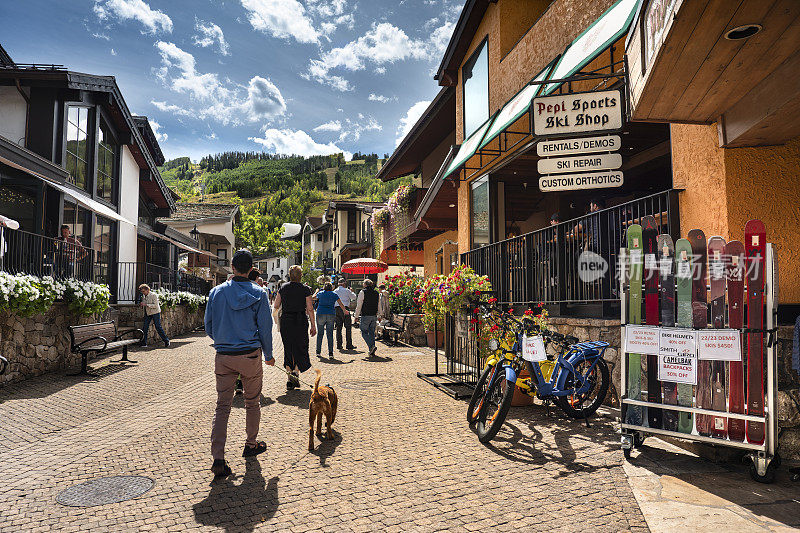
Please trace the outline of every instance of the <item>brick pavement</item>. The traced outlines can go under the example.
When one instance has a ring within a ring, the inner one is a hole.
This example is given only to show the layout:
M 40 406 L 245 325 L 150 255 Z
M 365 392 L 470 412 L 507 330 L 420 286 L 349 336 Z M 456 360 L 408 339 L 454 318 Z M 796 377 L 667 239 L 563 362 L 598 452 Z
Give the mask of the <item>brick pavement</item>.
M 306 452 L 308 389 L 286 393 L 284 375 L 266 366 L 261 437 L 268 441 L 269 450 L 254 460 L 239 457 L 244 438 L 244 411 L 241 397 L 236 397 L 229 427 L 228 458 L 236 477 L 211 483 L 209 436 L 215 398 L 209 341 L 200 335 L 179 339 L 171 350 L 156 349 L 134 354 L 142 364 L 122 369 L 110 365 L 99 380 L 81 380 L 54 374 L 0 389 L 0 517 L 0 531 L 144 531 L 153 530 L 296 531 L 480 531 L 497 530 L 611 531 L 648 529 L 622 469 L 618 441 L 610 421 L 597 418 L 589 429 L 556 413 L 549 419 L 541 407 L 512 409 L 508 422 L 491 447 L 481 445 L 465 423 L 465 403 L 453 400 L 416 377 L 416 370 L 432 372 L 432 356 L 409 348 L 380 348 L 381 358 L 366 361 L 362 343 L 357 353 L 338 354 L 336 362 L 313 361 L 340 396 L 340 411 L 334 426 L 341 438 L 336 442 L 321 442 L 313 453 Z M 156 479 L 155 488 L 138 499 L 90 508 L 63 507 L 54 501 L 59 492 L 77 483 L 106 475 L 143 475 Z

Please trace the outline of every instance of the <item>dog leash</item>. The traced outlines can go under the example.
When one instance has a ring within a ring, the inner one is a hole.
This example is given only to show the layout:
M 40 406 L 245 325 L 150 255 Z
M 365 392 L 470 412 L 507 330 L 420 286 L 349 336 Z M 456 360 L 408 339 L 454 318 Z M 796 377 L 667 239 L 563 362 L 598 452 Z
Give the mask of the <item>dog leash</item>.
M 273 367 L 280 370 L 286 374 L 291 378 L 297 379 L 297 381 L 306 385 L 313 389 L 314 385 L 307 382 L 299 378 L 299 376 L 293 374 L 282 367 Z

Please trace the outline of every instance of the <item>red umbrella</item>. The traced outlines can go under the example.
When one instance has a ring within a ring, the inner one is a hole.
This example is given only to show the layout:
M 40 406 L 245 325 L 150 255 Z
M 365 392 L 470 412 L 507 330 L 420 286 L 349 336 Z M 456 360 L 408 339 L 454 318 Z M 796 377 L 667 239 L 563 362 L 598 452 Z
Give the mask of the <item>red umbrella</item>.
M 358 258 L 346 262 L 341 268 L 341 273 L 356 274 L 376 274 L 384 272 L 388 269 L 388 265 L 380 260 L 369 258 Z

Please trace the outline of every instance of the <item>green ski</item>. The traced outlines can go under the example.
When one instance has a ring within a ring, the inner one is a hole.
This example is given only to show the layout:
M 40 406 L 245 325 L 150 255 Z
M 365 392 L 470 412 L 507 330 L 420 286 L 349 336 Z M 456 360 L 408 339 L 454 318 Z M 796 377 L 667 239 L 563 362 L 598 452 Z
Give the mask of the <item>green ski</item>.
M 676 326 L 681 327 L 691 328 L 693 319 L 691 297 L 692 299 L 692 250 L 690 242 L 686 239 L 678 239 L 675 244 L 675 255 L 677 263 L 676 274 L 676 289 L 677 311 Z M 692 385 L 682 383 L 677 385 L 678 393 L 677 403 L 681 406 L 693 407 L 693 389 Z M 680 412 L 678 419 L 678 430 L 683 433 L 691 433 L 693 428 L 692 414 L 687 412 Z
M 643 240 L 642 227 L 637 224 L 631 224 L 627 230 L 627 237 L 629 268 L 629 278 L 628 323 L 637 325 L 642 323 L 643 264 L 642 259 Z M 641 400 L 641 354 L 628 354 L 627 379 L 627 398 Z M 644 418 L 643 407 L 630 405 L 626 408 L 626 424 L 642 426 Z

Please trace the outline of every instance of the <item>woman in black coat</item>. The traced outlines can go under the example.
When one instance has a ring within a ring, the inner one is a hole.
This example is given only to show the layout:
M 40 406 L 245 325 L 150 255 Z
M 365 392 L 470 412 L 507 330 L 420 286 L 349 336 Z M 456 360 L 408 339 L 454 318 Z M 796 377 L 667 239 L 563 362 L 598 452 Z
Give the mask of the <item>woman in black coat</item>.
M 280 289 L 274 300 L 274 309 L 281 309 L 280 326 L 280 332 L 284 348 L 284 366 L 292 375 L 287 382 L 287 391 L 299 386 L 299 373 L 308 370 L 311 366 L 309 358 L 309 322 L 311 336 L 316 335 L 316 324 L 310 288 L 301 283 L 302 275 L 302 268 L 298 265 L 294 265 L 289 268 L 289 283 L 285 283 Z

